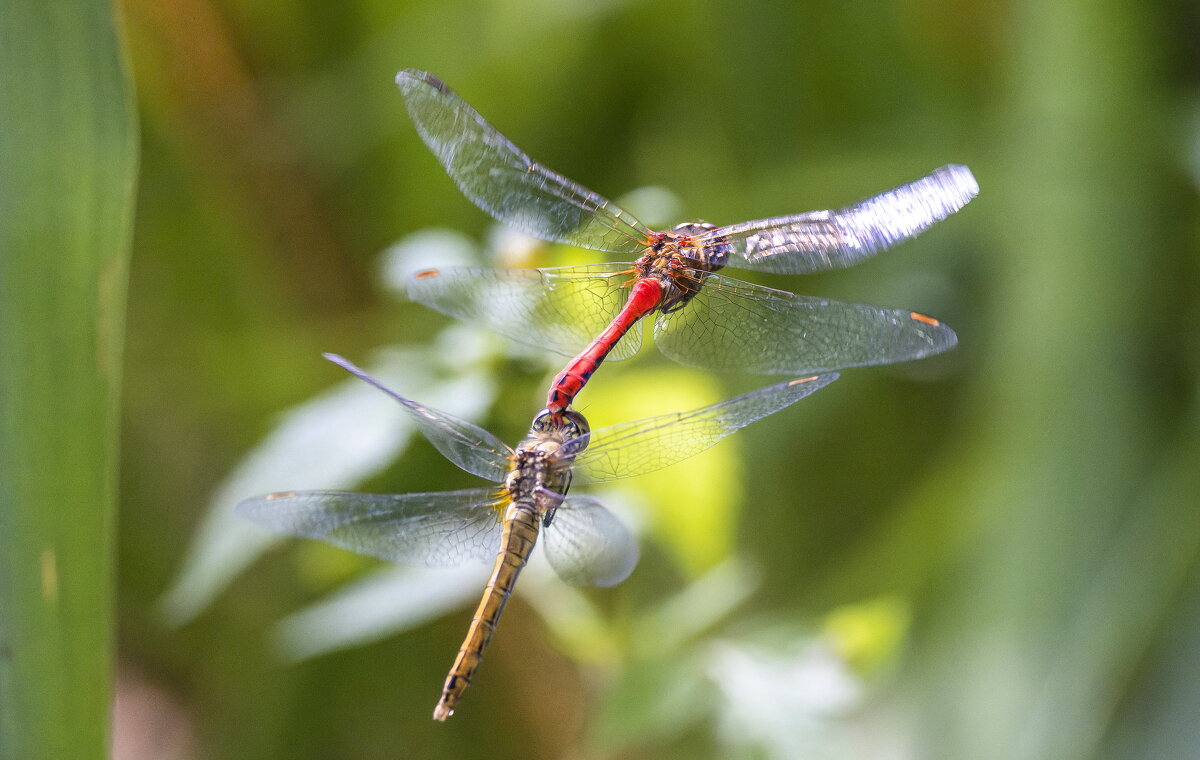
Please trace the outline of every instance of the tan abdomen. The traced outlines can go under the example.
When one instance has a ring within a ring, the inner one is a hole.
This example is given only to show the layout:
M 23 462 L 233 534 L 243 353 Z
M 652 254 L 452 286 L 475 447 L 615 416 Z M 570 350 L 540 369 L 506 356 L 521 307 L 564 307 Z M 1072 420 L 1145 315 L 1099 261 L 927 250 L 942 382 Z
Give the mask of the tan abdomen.
M 434 720 L 443 721 L 451 715 L 457 702 L 469 684 L 482 658 L 483 652 L 489 641 L 520 572 L 528 560 L 538 536 L 540 518 L 533 503 L 514 502 L 509 505 L 504 519 L 501 546 L 482 599 L 474 615 L 466 636 L 443 687 L 443 691 L 433 714 Z

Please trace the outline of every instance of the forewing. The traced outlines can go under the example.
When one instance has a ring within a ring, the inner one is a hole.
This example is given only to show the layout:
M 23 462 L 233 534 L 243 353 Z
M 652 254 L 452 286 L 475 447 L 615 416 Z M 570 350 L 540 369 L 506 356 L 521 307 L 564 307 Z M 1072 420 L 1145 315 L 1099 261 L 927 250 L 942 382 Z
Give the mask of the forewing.
M 503 481 L 510 467 L 512 450 L 494 435 L 476 425 L 445 412 L 422 405 L 399 395 L 344 358 L 327 352 L 324 357 L 387 394 L 401 404 L 418 426 L 422 433 L 445 457 L 465 471 L 493 481 Z
M 600 482 L 644 474 L 664 468 L 706 450 L 728 435 L 805 397 L 834 381 L 838 374 L 826 374 L 792 380 L 748 393 L 714 405 L 691 411 L 654 417 L 607 427 L 589 434 L 588 447 L 575 459 L 574 478 L 575 483 Z
M 410 69 L 399 73 L 396 81 L 418 133 L 468 199 L 498 220 L 538 238 L 599 250 L 631 254 L 642 251 L 650 231 L 628 213 L 603 197 L 537 163 L 489 124 L 479 113 L 430 73 Z
M 683 364 L 722 371 L 758 374 L 792 374 L 815 373 L 850 367 L 907 361 L 942 352 L 957 344 L 955 332 L 934 318 L 906 310 L 882 308 L 791 294 L 716 275 L 709 275 L 700 293 L 683 308 L 656 318 L 655 337 L 659 349 L 670 358 Z
M 550 527 L 544 532 L 543 547 L 550 564 L 562 579 L 574 585 L 608 587 L 620 583 L 631 573 L 639 558 L 639 548 L 635 538 L 621 521 L 598 501 L 587 496 L 569 496 L 557 509 Z
M 600 334 L 625 303 L 633 276 L 628 262 L 587 266 L 539 269 L 448 268 L 425 270 L 412 276 L 408 283 L 408 295 L 414 301 L 461 320 L 482 325 L 513 340 L 569 356 L 575 355 Z M 639 350 L 642 331 L 635 329 L 626 334 L 608 357 L 609 361 L 629 358 Z
M 727 265 L 734 267 L 783 274 L 797 274 L 848 267 L 922 231 L 960 209 L 978 194 L 979 188 L 969 168 L 958 165 L 948 165 L 938 169 L 927 176 L 844 208 L 744 222 L 715 229 L 700 238 L 700 242 L 724 240 L 733 248 Z
M 499 547 L 504 500 L 496 489 L 479 488 L 459 491 L 395 495 L 328 491 L 307 491 L 276 493 L 243 501 L 236 508 L 240 515 L 280 533 L 321 540 L 342 548 L 396 562 L 437 567 L 452 567 L 471 561 L 484 561 L 494 558 Z

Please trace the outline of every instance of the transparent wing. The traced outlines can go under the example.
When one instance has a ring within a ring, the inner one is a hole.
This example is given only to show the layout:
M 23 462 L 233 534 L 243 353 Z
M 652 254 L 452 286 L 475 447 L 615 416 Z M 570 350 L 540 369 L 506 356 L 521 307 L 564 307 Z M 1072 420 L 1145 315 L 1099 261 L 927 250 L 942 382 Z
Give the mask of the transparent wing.
M 715 229 L 700 237 L 699 242 L 713 242 L 723 238 L 732 248 L 728 266 L 782 274 L 797 274 L 848 267 L 922 231 L 960 209 L 978 194 L 979 188 L 969 168 L 958 165 L 947 165 L 922 178 L 839 210 L 809 212 L 796 215 L 744 222 Z
M 503 510 L 506 503 L 496 489 L 479 488 L 459 491 L 395 495 L 324 491 L 285 492 L 244 500 L 235 509 L 242 516 L 278 532 L 295 536 L 319 539 L 339 547 L 388 560 L 409 564 L 445 567 L 493 559 L 499 547 Z
M 407 399 L 389 389 L 352 363 L 337 354 L 325 353 L 324 357 L 387 394 L 400 403 L 416 423 L 424 436 L 449 460 L 467 472 L 494 481 L 504 481 L 510 466 L 512 450 L 494 435 L 474 424 L 454 416 Z
M 597 500 L 583 496 L 570 496 L 558 507 L 550 527 L 544 531 L 543 547 L 550 564 L 562 579 L 570 584 L 607 587 L 620 583 L 631 573 L 639 558 L 639 548 L 636 540 L 623 523 Z
M 651 232 L 631 215 L 599 195 L 537 163 L 491 126 L 479 113 L 430 73 L 410 69 L 399 73 L 396 80 L 418 132 L 466 197 L 498 220 L 534 236 L 591 249 L 631 254 L 642 251 Z
M 570 356 L 575 355 L 601 333 L 626 302 L 633 278 L 632 266 L 626 262 L 587 266 L 540 269 L 447 268 L 426 270 L 413 275 L 408 284 L 408 295 L 413 300 L 455 318 L 482 325 L 513 340 Z M 630 358 L 640 347 L 641 329 L 628 332 L 608 357 L 609 361 Z
M 591 433 L 588 447 L 575 459 L 574 483 L 598 482 L 640 475 L 661 469 L 706 450 L 728 435 L 805 397 L 834 381 L 838 374 L 827 374 L 792 380 L 745 394 L 711 406 L 691 411 L 654 417 L 607 427 Z
M 666 356 L 683 364 L 724 371 L 758 374 L 791 374 L 814 373 L 856 366 L 884 364 L 910 360 L 942 352 L 956 345 L 956 333 L 938 320 L 913 312 L 796 295 L 710 274 L 699 294 L 684 308 L 657 317 L 655 327 L 656 344 Z

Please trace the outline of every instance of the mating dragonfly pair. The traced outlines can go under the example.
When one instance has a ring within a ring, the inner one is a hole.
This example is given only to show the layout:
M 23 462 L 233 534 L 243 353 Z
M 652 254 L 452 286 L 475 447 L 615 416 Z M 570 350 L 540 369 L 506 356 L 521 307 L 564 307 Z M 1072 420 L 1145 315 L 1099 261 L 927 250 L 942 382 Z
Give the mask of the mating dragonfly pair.
M 633 262 L 534 270 L 459 268 L 419 271 L 408 284 L 412 299 L 458 318 L 482 322 L 510 338 L 575 356 L 555 380 L 527 438 L 512 449 L 480 427 L 401 397 L 337 355 L 326 357 L 392 396 L 412 417 L 426 438 L 455 465 L 496 485 L 432 494 L 382 495 L 341 492 L 288 492 L 247 500 L 238 505 L 241 514 L 284 533 L 313 538 L 391 560 L 441 567 L 492 558 L 493 571 L 434 711 L 434 719 L 446 720 L 471 680 L 515 582 L 541 533 L 550 565 L 568 583 L 616 585 L 631 572 L 638 556 L 636 543 L 622 524 L 595 499 L 567 494 L 572 483 L 594 483 L 653 472 L 705 450 L 725 436 L 824 387 L 837 378 L 832 369 L 910 360 L 944 351 L 957 343 L 952 329 L 920 313 L 799 296 L 717 275 L 725 265 L 787 275 L 846 267 L 913 236 L 964 206 L 979 190 L 967 167 L 953 165 L 848 207 L 717 227 L 696 221 L 665 232 L 653 231 L 606 199 L 532 160 L 433 75 L 406 69 L 396 80 L 418 132 L 465 195 L 495 218 L 540 239 L 637 257 Z M 656 344 L 669 358 L 697 366 L 762 374 L 806 375 L 697 410 L 616 425 L 593 432 L 571 404 L 603 360 L 629 358 L 639 349 L 638 321 L 656 312 Z

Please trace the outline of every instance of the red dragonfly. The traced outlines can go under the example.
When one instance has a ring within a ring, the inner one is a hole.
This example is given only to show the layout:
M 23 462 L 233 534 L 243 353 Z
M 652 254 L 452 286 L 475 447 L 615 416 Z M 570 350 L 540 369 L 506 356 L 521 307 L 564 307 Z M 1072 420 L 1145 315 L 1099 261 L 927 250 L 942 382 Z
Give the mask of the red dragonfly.
M 236 507 L 241 515 L 282 533 L 320 539 L 337 546 L 389 560 L 434 566 L 455 566 L 475 560 L 493 560 L 493 570 L 433 713 L 436 720 L 447 719 L 472 680 L 512 590 L 540 535 L 548 561 L 563 581 L 579 585 L 613 586 L 631 573 L 638 559 L 637 543 L 620 521 L 595 498 L 567 494 L 571 484 L 604 482 L 653 472 L 700 453 L 741 428 L 801 400 L 837 379 L 836 373 L 802 378 L 764 388 L 700 409 L 638 420 L 591 431 L 585 417 L 573 410 L 565 411 L 557 423 L 546 409 L 536 416 L 526 439 L 513 448 L 477 425 L 400 396 L 343 358 L 328 353 L 325 357 L 394 398 L 415 422 L 424 436 L 448 459 L 463 470 L 493 482 L 488 486 L 448 492 L 408 494 L 373 494 L 327 491 L 283 492 L 245 500 Z
M 586 346 L 555 379 L 546 406 L 555 415 L 567 408 L 605 357 L 615 360 L 631 357 L 640 347 L 640 334 L 628 332 L 644 316 L 658 312 L 654 333 L 659 350 L 676 361 L 706 368 L 762 374 L 800 374 L 915 359 L 952 348 L 958 339 L 948 326 L 919 313 L 795 295 L 714 274 L 724 266 L 792 275 L 846 267 L 915 235 L 961 208 L 978 193 L 978 185 L 966 166 L 947 165 L 922 178 L 844 208 L 716 226 L 701 222 L 682 223 L 669 231 L 654 231 L 607 199 L 532 160 L 433 74 L 405 69 L 396 80 L 419 134 L 466 196 L 499 221 L 544 240 L 637 257 L 636 261 L 534 270 L 470 268 L 431 269 L 416 273 L 408 285 L 411 299 L 459 319 L 481 321 L 510 338 L 569 355 Z

